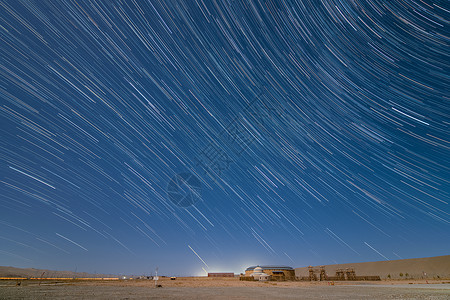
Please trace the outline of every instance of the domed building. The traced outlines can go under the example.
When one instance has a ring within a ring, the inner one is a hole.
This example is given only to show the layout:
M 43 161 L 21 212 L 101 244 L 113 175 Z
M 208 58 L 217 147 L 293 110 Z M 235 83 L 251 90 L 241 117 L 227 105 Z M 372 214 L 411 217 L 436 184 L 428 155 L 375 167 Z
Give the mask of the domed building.
M 255 278 L 255 280 L 262 280 L 259 278 L 264 277 L 261 273 L 271 276 L 266 279 L 283 281 L 284 280 L 295 280 L 295 271 L 292 267 L 286 266 L 267 265 L 265 266 L 254 266 L 248 267 L 245 271 L 245 276 L 251 276 Z
M 253 280 L 266 281 L 270 279 L 270 275 L 267 274 L 262 271 L 264 270 L 260 267 L 258 266 L 254 268 L 252 273 L 249 275 L 255 279 Z M 247 275 L 247 272 L 246 273 Z

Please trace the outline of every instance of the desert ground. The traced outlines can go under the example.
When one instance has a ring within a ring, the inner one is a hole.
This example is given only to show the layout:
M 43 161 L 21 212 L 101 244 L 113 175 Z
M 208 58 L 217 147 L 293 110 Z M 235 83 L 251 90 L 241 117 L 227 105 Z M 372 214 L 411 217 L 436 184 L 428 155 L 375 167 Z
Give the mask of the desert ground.
M 331 282 L 257 282 L 241 281 L 237 278 L 184 277 L 173 280 L 169 278 L 162 278 L 157 282 L 161 287 L 155 287 L 155 282 L 151 280 L 118 280 L 114 281 L 86 280 L 4 280 L 0 281 L 0 299 L 450 299 L 450 280 L 421 280 L 411 280 L 364 282 L 334 282 L 333 286 Z
M 326 266 L 327 272 L 332 276 L 336 268 L 344 268 L 351 267 L 355 269 L 357 275 L 381 275 L 382 281 L 317 281 L 313 282 L 305 281 L 275 282 L 241 281 L 237 278 L 189 277 L 179 277 L 174 280 L 161 276 L 157 283 L 160 287 L 155 287 L 155 281 L 146 279 L 112 280 L 90 280 L 85 277 L 98 277 L 98 274 L 81 273 L 35 269 L 22 269 L 10 267 L 0 267 L 0 277 L 7 278 L 0 281 L 0 299 L 159 299 L 317 299 L 450 299 L 450 255 L 437 257 L 400 260 L 394 261 L 361 263 Z M 40 278 L 47 276 L 52 277 L 80 278 L 63 280 L 55 278 L 45 279 L 22 279 L 12 280 L 11 277 Z M 307 268 L 296 268 L 296 276 L 302 276 L 306 275 Z M 105 277 L 118 277 L 111 275 L 101 275 Z M 386 276 L 391 273 L 390 279 Z M 399 276 L 401 272 L 405 276 Z

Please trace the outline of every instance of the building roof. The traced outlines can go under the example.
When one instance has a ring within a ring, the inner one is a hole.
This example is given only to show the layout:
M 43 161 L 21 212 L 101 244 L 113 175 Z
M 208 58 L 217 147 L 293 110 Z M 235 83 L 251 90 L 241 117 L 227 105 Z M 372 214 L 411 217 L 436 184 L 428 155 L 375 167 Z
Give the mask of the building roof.
M 288 266 L 270 265 L 265 265 L 261 266 L 252 266 L 247 268 L 246 271 L 251 271 L 258 267 L 260 267 L 264 270 L 294 270 L 293 268 Z

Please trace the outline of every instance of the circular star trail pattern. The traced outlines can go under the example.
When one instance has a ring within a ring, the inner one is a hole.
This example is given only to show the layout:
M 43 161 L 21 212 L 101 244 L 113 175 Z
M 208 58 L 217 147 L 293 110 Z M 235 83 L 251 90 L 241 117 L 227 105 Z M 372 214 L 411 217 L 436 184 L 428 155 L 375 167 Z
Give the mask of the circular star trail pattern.
M 0 1 L 0 89 L 1 93 L 0 164 L 0 265 L 110 272 L 147 272 L 159 265 L 161 271 L 188 275 L 206 271 L 236 271 L 251 264 L 278 263 L 294 266 L 403 258 L 449 254 L 449 127 L 449 1 L 80 1 L 55 1 Z M 177 173 L 195 177 L 195 197 L 183 206 L 173 202 Z M 226 157 L 226 166 L 211 174 L 197 163 L 213 150 L 217 160 Z M 230 127 L 247 131 L 247 143 L 233 135 Z M 235 151 L 240 141 L 242 150 Z

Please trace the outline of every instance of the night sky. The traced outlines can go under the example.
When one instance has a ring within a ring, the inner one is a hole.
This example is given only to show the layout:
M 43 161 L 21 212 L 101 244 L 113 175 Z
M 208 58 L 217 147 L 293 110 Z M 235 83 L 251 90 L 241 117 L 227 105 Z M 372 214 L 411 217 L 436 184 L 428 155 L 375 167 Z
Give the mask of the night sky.
M 386 260 L 450 254 L 449 221 L 450 165 L 449 38 L 450 6 L 448 1 L 281 1 L 228 0 L 150 1 L 78 1 L 1 1 L 0 15 L 0 265 L 103 273 L 152 274 L 157 266 L 161 275 L 204 275 L 208 272 L 243 272 L 246 267 L 257 264 L 280 264 L 295 267 L 323 264 Z

